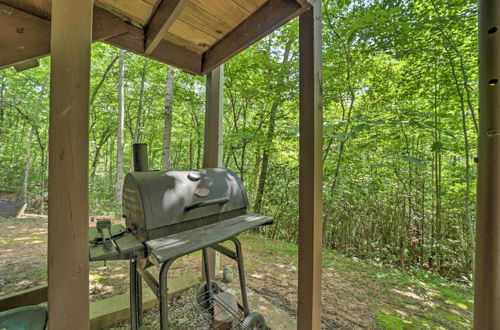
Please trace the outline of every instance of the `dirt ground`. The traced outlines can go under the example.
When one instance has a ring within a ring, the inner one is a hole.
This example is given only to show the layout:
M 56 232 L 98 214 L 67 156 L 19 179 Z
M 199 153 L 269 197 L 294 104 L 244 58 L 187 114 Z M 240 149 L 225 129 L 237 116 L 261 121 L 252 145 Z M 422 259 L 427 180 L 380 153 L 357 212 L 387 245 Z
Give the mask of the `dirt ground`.
M 471 327 L 472 311 L 472 301 L 471 290 L 440 279 L 406 275 L 402 271 L 387 269 L 325 251 L 323 262 L 323 306 L 322 323 L 324 329 L 417 329 L 421 328 L 440 329 L 466 329 Z M 20 219 L 0 218 L 0 295 L 22 290 L 46 282 L 47 268 L 46 262 L 47 220 L 45 216 L 26 216 Z M 297 247 L 292 243 L 276 242 L 253 235 L 241 235 L 244 250 L 247 284 L 253 290 L 294 317 L 296 313 L 297 293 Z M 90 263 L 90 296 L 93 301 L 124 293 L 128 291 L 128 262 L 124 261 Z M 175 261 L 169 273 L 172 277 L 201 272 L 200 262 L 201 254 L 196 253 Z M 233 261 L 223 256 L 221 260 L 221 268 L 230 263 L 236 276 L 237 271 Z M 156 319 L 154 310 L 146 314 L 146 319 Z M 116 329 L 126 328 L 126 324 L 117 325 Z

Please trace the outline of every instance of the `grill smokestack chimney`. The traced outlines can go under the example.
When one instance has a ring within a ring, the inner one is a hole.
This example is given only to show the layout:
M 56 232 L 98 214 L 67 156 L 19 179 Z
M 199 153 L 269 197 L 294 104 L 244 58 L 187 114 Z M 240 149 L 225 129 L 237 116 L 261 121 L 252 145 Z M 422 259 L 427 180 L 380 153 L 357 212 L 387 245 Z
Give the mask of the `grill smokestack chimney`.
M 145 143 L 135 143 L 137 144 L 133 144 L 133 155 L 134 167 L 134 171 L 139 172 L 144 172 L 149 170 L 148 167 L 148 163 L 147 144 Z

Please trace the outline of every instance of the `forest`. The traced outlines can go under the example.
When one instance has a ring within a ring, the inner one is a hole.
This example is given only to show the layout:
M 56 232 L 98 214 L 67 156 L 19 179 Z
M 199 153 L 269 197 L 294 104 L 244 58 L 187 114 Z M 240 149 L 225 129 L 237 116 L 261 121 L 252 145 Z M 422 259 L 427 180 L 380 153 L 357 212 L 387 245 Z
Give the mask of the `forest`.
M 325 0 L 323 13 L 324 135 L 324 247 L 346 255 L 408 269 L 422 269 L 453 279 L 471 282 L 474 254 L 477 114 L 477 2 L 470 0 Z M 91 215 L 120 214 L 122 177 L 132 169 L 132 143 L 148 143 L 150 168 L 183 170 L 202 167 L 205 99 L 205 77 L 192 76 L 172 67 L 96 42 L 93 46 L 90 107 L 90 174 Z M 253 211 L 276 217 L 275 225 L 261 229 L 260 234 L 275 240 L 297 242 L 298 195 L 298 20 L 294 21 L 225 63 L 223 166 L 234 170 L 245 184 Z M 0 71 L 0 191 L 28 202 L 28 212 L 43 214 L 47 212 L 48 137 L 50 59 L 42 58 L 39 67 L 18 73 L 13 68 Z

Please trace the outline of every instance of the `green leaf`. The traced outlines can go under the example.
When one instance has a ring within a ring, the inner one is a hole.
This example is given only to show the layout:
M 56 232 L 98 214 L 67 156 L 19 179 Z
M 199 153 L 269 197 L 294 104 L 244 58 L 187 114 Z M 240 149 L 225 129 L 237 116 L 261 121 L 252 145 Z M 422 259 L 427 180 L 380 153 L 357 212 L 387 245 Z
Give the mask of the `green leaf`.
M 355 132 L 359 132 L 363 130 L 368 130 L 372 127 L 368 124 L 364 123 L 364 124 L 357 125 L 353 127 L 353 131 Z
M 435 141 L 437 142 L 434 142 L 431 148 L 432 151 L 435 152 L 442 152 L 443 150 L 443 143 L 439 141 Z
M 405 156 L 403 159 L 404 161 L 412 163 L 414 165 L 419 168 L 424 169 L 426 168 L 426 164 L 420 160 L 416 158 L 409 156 Z
M 341 134 L 333 134 L 329 136 L 341 142 L 345 142 L 349 136 L 349 134 L 348 133 L 345 133 Z

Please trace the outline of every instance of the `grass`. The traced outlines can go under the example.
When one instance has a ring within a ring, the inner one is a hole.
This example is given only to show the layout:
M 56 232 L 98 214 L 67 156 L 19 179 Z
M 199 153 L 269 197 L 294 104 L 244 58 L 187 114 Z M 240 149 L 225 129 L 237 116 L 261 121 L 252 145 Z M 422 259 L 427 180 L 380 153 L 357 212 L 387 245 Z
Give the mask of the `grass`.
M 473 301 L 473 294 L 470 286 L 448 280 L 440 276 L 418 269 L 407 271 L 384 265 L 379 265 L 342 255 L 334 251 L 323 250 L 323 327 L 351 326 L 360 325 L 370 328 L 393 329 L 472 329 Z M 288 273 L 297 276 L 297 245 L 285 242 L 277 242 L 255 235 L 242 235 L 242 242 L 249 252 L 265 259 L 289 264 Z M 251 269 L 258 269 L 258 263 L 253 258 Z M 344 318 L 346 323 L 342 323 Z

